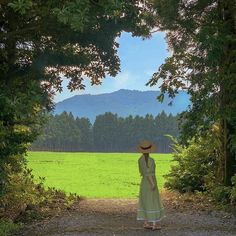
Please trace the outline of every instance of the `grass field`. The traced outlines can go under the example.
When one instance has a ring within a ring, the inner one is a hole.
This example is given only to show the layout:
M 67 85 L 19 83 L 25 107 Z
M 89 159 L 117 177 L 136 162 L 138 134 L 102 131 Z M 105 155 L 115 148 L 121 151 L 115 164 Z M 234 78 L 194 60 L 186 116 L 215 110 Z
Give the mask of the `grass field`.
M 85 197 L 92 198 L 135 198 L 138 196 L 140 177 L 138 171 L 137 161 L 140 155 L 133 153 L 73 153 L 39 152 L 29 152 L 27 157 L 28 161 L 28 166 L 33 169 L 33 174 L 36 176 L 46 177 L 45 185 L 65 190 L 67 193 L 72 192 Z M 163 187 L 164 181 L 163 175 L 169 171 L 172 158 L 172 154 L 152 154 L 151 156 L 155 159 L 156 165 L 156 173 L 159 189 Z

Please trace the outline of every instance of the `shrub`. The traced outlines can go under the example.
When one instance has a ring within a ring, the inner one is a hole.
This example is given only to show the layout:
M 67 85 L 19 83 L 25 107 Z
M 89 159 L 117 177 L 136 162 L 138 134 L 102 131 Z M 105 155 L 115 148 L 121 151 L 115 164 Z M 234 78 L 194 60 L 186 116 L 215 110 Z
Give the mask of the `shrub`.
M 231 180 L 232 180 L 232 184 L 233 184 L 230 195 L 230 199 L 232 204 L 236 205 L 236 175 L 234 175 Z
M 19 229 L 19 225 L 12 222 L 13 221 L 5 220 L 0 220 L 0 235 L 3 236 L 7 236 L 14 232 L 15 231 Z
M 6 172 L 8 173 L 8 182 L 5 188 L 5 194 L 1 197 L 0 201 L 0 205 L 4 210 L 4 217 L 6 217 L 10 219 L 15 219 L 20 213 L 24 211 L 29 204 L 33 205 L 37 205 L 38 204 L 44 200 L 44 196 L 40 194 L 40 187 L 42 183 L 35 184 L 33 180 L 34 180 L 30 170 L 26 169 L 25 168 L 22 172 L 18 172 L 12 171 L 12 170 L 10 166 L 5 167 L 7 168 Z
M 218 181 L 217 181 L 215 176 L 210 176 L 210 175 L 206 177 L 208 178 L 206 181 L 207 185 L 207 191 L 214 201 L 225 205 L 226 204 L 230 204 L 236 206 L 236 175 L 232 177 L 232 186 L 225 186 L 221 183 Z
M 171 166 L 171 170 L 169 174 L 165 176 L 167 181 L 166 180 L 165 186 L 166 188 L 176 190 L 180 192 L 187 192 L 204 191 L 216 202 L 222 204 L 231 204 L 231 206 L 236 206 L 236 175 L 232 177 L 232 186 L 223 186 L 222 175 L 222 158 L 219 146 L 219 142 L 216 136 L 213 132 L 209 132 L 208 136 L 195 139 L 193 139 L 190 141 L 188 146 L 183 146 L 176 141 L 172 139 L 174 142 L 173 148 L 174 150 L 174 160 L 175 164 Z
M 169 174 L 165 176 L 167 181 L 166 180 L 165 186 L 169 189 L 174 189 L 183 192 L 206 191 L 205 182 L 205 178 L 208 174 L 212 172 L 216 166 L 216 162 L 214 144 L 211 139 L 198 138 L 197 140 L 195 139 L 191 140 L 188 147 L 183 146 L 174 140 L 173 150 L 174 148 L 174 160 L 175 164 L 171 166 L 171 170 Z
M 219 186 L 215 186 L 215 188 L 210 191 L 208 191 L 213 199 L 217 202 L 220 203 L 224 204 L 228 204 L 230 203 L 231 187 L 220 185 Z
M 71 194 L 67 196 L 64 191 L 58 190 L 51 188 L 45 189 L 43 183 L 44 179 L 42 177 L 37 183 L 35 180 L 30 169 L 24 168 L 22 172 L 18 172 L 12 171 L 10 166 L 7 166 L 8 182 L 5 188 L 5 193 L 0 199 L 0 217 L 10 219 L 16 222 L 26 222 L 42 218 L 45 212 L 45 208 L 50 209 L 49 211 L 59 211 L 66 208 L 70 207 L 75 201 L 79 199 L 75 194 Z M 40 208 L 44 208 L 44 213 L 42 213 Z

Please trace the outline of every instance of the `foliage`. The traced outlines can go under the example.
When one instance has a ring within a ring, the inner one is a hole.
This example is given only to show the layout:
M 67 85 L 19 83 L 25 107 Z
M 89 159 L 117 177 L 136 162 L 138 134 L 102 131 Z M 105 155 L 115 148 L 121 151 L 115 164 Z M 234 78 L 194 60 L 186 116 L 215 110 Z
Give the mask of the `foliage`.
M 72 192 L 88 198 L 137 198 L 139 189 L 140 178 L 137 161 L 141 154 L 137 153 L 101 153 L 89 152 L 91 153 L 81 152 L 74 153 L 68 152 L 28 152 L 28 167 L 32 169 L 35 177 L 41 176 L 45 176 L 45 186 L 63 190 L 67 193 Z M 172 158 L 172 154 L 158 154 L 154 153 L 150 155 L 156 161 L 156 173 L 159 189 L 162 190 L 165 180 L 162 176 L 169 172 Z
M 212 190 L 211 188 L 210 194 L 211 196 L 216 202 L 224 204 L 229 204 L 230 202 L 231 187 L 230 186 L 226 186 L 220 185 L 219 186 L 215 186 Z
M 31 205 L 36 205 L 43 201 L 44 197 L 38 189 L 39 188 L 41 188 L 41 183 L 38 185 L 33 182 L 33 177 L 30 171 L 29 170 L 25 170 L 22 172 L 17 172 L 19 173 L 13 172 L 9 164 L 9 166 L 7 166 L 8 170 L 7 169 L 8 177 L 8 183 L 5 191 L 6 191 L 4 195 L 1 199 L 1 205 L 5 210 L 5 217 L 11 218 L 15 219 L 20 213 L 24 211 L 27 206 L 28 205 L 33 204 Z
M 230 1 L 225 1 L 225 5 L 222 1 L 209 0 L 203 1 L 188 1 L 174 0 L 162 1 L 156 0 L 155 5 L 157 12 L 157 18 L 161 28 L 167 30 L 167 38 L 170 50 L 173 51 L 171 55 L 153 76 L 149 83 L 151 85 L 155 85 L 160 80 L 164 80 L 161 86 L 162 96 L 166 91 L 170 97 L 174 97 L 179 88 L 186 89 L 191 96 L 192 105 L 186 115 L 192 123 L 187 123 L 190 125 L 188 135 L 190 138 L 195 132 L 195 127 L 199 127 L 199 125 L 204 125 L 207 131 L 210 124 L 221 116 L 227 116 L 229 119 L 233 115 L 235 83 L 233 79 L 235 71 L 233 70 L 235 49 L 232 45 L 235 33 L 232 29 L 232 15 L 235 5 Z M 225 108 L 226 104 L 222 104 L 221 100 L 223 95 L 222 86 L 230 93 L 232 106 Z M 221 14 L 225 14 L 229 19 L 224 18 Z M 229 57 L 227 61 L 223 61 L 225 57 Z M 227 111 L 220 110 L 227 108 Z
M 222 154 L 220 150 L 220 142 L 216 136 L 215 129 L 211 129 L 206 137 L 192 139 L 187 147 L 179 143 L 175 139 L 175 144 L 173 145 L 174 151 L 174 156 L 173 160 L 175 164 L 171 166 L 171 172 L 165 176 L 166 180 L 165 187 L 182 192 L 203 192 L 205 193 L 218 204 L 227 204 L 232 206 L 236 206 L 235 190 L 236 188 L 236 176 L 232 176 L 232 186 L 224 186 L 222 182 L 223 177 L 222 174 Z
M 179 144 L 176 140 L 174 146 L 174 157 L 173 161 L 175 162 L 171 169 L 170 173 L 166 175 L 167 181 L 165 187 L 183 192 L 206 191 L 205 180 L 206 176 L 216 171 L 217 167 L 217 163 L 215 147 L 214 137 L 208 137 L 204 138 L 193 139 L 189 142 L 189 146 L 185 147 Z
M 44 129 L 44 133 L 42 135 L 33 145 L 37 151 L 38 147 L 47 148 L 50 150 L 62 150 L 66 151 L 73 150 L 74 147 L 80 147 L 81 139 L 85 137 L 88 134 L 83 134 L 85 136 L 82 136 L 82 132 L 81 132 L 76 123 L 72 114 L 70 113 L 68 114 L 64 112 L 60 115 L 56 115 L 55 117 L 51 115 L 48 118 L 48 123 Z M 85 126 L 84 129 L 86 128 Z
M 7 236 L 12 234 L 13 232 L 18 230 L 19 229 L 19 225 L 16 224 L 9 220 L 1 220 L 0 218 L 0 235 L 3 236 Z
M 87 0 L 61 1 L 57 2 L 53 1 L 42 1 L 38 0 L 33 2 L 29 0 L 19 1 L 12 0 L 7 3 L 1 3 L 1 43 L 6 46 L 1 48 L 2 61 L 1 74 L 2 80 L 5 81 L 16 79 L 16 75 L 23 77 L 28 76 L 28 82 L 35 78 L 39 81 L 43 82 L 43 87 L 49 93 L 52 86 L 57 90 L 61 90 L 62 75 L 70 80 L 68 86 L 71 90 L 84 88 L 83 79 L 90 78 L 92 84 L 99 84 L 106 74 L 114 76 L 119 72 L 119 59 L 117 55 L 117 49 L 119 45 L 115 40 L 122 31 L 131 32 L 135 36 L 149 37 L 151 29 L 154 25 L 152 6 L 149 2 L 140 4 L 139 0 L 125 1 L 121 0 L 116 2 L 105 0 L 99 2 Z
M 175 137 L 178 137 L 178 116 L 167 115 L 164 111 L 155 117 L 151 115 L 146 115 L 145 117 L 135 116 L 136 117 L 131 116 L 124 118 L 111 113 L 107 113 L 97 116 L 93 126 L 87 118 L 74 118 L 72 114 L 64 112 L 61 115 L 50 116 L 49 121 L 46 125 L 43 134 L 35 141 L 31 147 L 31 150 L 63 151 L 94 151 L 117 152 L 125 152 L 136 151 L 136 146 L 139 141 L 145 139 L 150 139 L 158 144 L 158 152 L 170 152 L 171 141 L 164 135 L 169 134 Z
M 231 203 L 234 203 L 236 206 L 236 175 L 234 175 L 231 179 L 233 185 L 231 190 L 230 197 Z
M 16 181 L 15 185 L 11 181 L 19 179 L 23 187 L 28 179 L 24 172 L 24 155 L 29 144 L 33 142 L 38 134 L 46 112 L 52 109 L 52 99 L 56 91 L 62 91 L 62 78 L 69 79 L 69 90 L 84 89 L 83 79 L 90 79 L 91 84 L 100 84 L 105 75 L 115 76 L 119 72 L 120 62 L 117 53 L 118 44 L 115 39 L 124 31 L 131 32 L 135 36 L 149 37 L 154 22 L 150 15 L 152 15 L 152 4 L 134 0 L 130 1 L 119 1 L 119 5 L 113 1 L 103 0 L 105 1 L 75 0 L 71 1 L 12 0 L 8 1 L 1 1 L 0 8 L 0 86 L 0 195 L 9 194 L 9 187 L 15 188 L 10 191 L 21 190 Z M 32 191 L 34 187 L 30 183 L 25 196 L 21 191 L 19 195 L 27 202 L 33 199 Z
M 51 208 L 53 208 L 56 202 L 59 200 L 60 204 L 56 206 L 60 210 L 71 205 L 78 198 L 71 193 L 68 197 L 63 191 L 59 191 L 54 188 L 49 188 L 47 191 L 44 186 L 44 178 L 39 178 L 37 181 L 34 177 L 31 170 L 25 168 L 20 172 L 13 171 L 10 165 L 5 168 L 9 168 L 6 172 L 8 173 L 8 183 L 6 186 L 5 193 L 0 199 L 0 218 L 4 218 L 11 219 L 15 221 L 31 221 L 36 219 L 40 219 L 44 216 L 40 208 L 44 207 L 51 204 Z
M 236 206 L 236 196 L 235 192 L 236 188 L 236 176 L 233 176 L 231 179 L 232 182 L 232 186 L 224 186 L 212 173 L 211 175 L 207 176 L 206 183 L 207 190 L 209 195 L 218 203 L 225 204 L 230 204 Z
M 4 189 L 7 182 L 6 178 L 8 174 L 6 166 L 10 165 L 13 171 L 20 172 L 22 168 L 21 167 L 25 162 L 23 155 L 26 151 L 29 145 L 36 137 L 39 133 L 39 129 L 44 121 L 45 107 L 43 104 L 50 106 L 50 102 L 45 96 L 45 92 L 40 88 L 34 85 L 39 83 L 36 81 L 26 82 L 27 78 L 9 82 L 7 87 L 3 82 L 0 85 L 0 125 L 0 195 L 4 194 Z M 11 88 L 9 91 L 9 85 Z
M 235 45 L 235 5 L 233 1 L 227 0 L 184 1 L 180 0 L 155 0 L 154 2 L 157 13 L 157 20 L 159 27 L 167 32 L 167 38 L 171 54 L 160 68 L 158 72 L 154 73 L 152 79 L 147 83 L 152 86 L 156 85 L 160 80 L 163 81 L 160 87 L 162 93 L 158 99 L 163 100 L 164 93 L 168 93 L 172 99 L 179 89 L 186 89 L 191 96 L 191 105 L 188 110 L 183 115 L 183 123 L 181 132 L 182 142 L 184 144 L 194 136 L 200 136 L 206 134 L 213 123 L 219 122 L 222 128 L 221 142 L 225 161 L 224 169 L 222 169 L 224 177 L 224 184 L 230 185 L 230 179 L 236 171 L 235 150 L 235 144 L 236 138 L 235 134 L 236 120 L 236 105 L 235 54 L 236 50 Z

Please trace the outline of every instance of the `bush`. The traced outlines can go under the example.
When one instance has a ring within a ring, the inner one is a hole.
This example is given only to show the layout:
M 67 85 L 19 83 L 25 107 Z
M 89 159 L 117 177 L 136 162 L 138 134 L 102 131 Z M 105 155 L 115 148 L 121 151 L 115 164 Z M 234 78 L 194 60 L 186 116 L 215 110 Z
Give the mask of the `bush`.
M 209 192 L 211 196 L 216 202 L 224 204 L 228 204 L 230 203 L 231 187 L 226 187 L 228 186 L 219 185 L 221 186 L 215 186 L 215 188 L 210 191 Z
M 230 204 L 236 206 L 236 175 L 232 177 L 232 186 L 225 186 L 221 183 L 218 181 L 214 181 L 215 178 L 216 180 L 215 176 L 212 176 L 211 179 L 209 175 L 208 177 L 211 180 L 207 180 L 207 191 L 214 201 L 225 205 L 226 204 Z
M 232 180 L 232 184 L 233 184 L 231 191 L 230 196 L 231 203 L 236 205 L 236 175 L 234 175 L 231 180 Z
M 30 169 L 24 168 L 22 172 L 18 172 L 12 171 L 10 166 L 8 166 L 6 171 L 8 174 L 8 182 L 5 188 L 5 193 L 0 199 L 0 218 L 5 218 L 13 220 L 15 222 L 27 222 L 38 219 L 41 219 L 43 214 L 47 211 L 59 211 L 66 208 L 70 207 L 73 203 L 75 201 L 79 199 L 75 194 L 71 194 L 67 196 L 64 191 L 57 190 L 52 188 L 45 189 L 43 183 L 44 179 L 42 177 L 37 183 L 35 180 Z M 40 210 L 44 207 L 44 213 Z
M 5 220 L 0 220 L 0 235 L 3 236 L 7 236 L 14 232 L 15 231 L 19 229 L 19 225 L 12 222 L 13 221 Z
M 202 138 L 201 138 L 191 140 L 188 147 L 181 146 L 175 139 L 173 147 L 174 151 L 174 160 L 175 164 L 171 166 L 171 170 L 169 174 L 165 176 L 166 180 L 165 187 L 183 192 L 206 191 L 205 182 L 205 178 L 208 174 L 213 172 L 216 167 L 215 148 L 211 138 L 206 139 Z
M 6 172 L 8 173 L 8 182 L 6 185 L 5 190 L 5 194 L 1 197 L 0 201 L 0 205 L 4 210 L 4 217 L 6 217 L 14 220 L 21 212 L 25 211 L 26 207 L 30 204 L 32 205 L 36 205 L 43 201 L 45 196 L 41 195 L 40 189 L 42 184 L 42 183 L 35 184 L 33 180 L 34 180 L 30 170 L 26 169 L 25 168 L 22 172 L 18 172 L 12 171 L 12 170 L 10 166 L 5 167 L 7 168 Z
M 209 132 L 208 136 L 196 139 L 192 139 L 187 147 L 180 145 L 175 139 L 173 147 L 174 151 L 174 160 L 175 164 L 171 166 L 171 170 L 169 174 L 165 176 L 167 181 L 166 180 L 165 186 L 166 188 L 176 190 L 180 192 L 193 192 L 198 191 L 205 192 L 216 202 L 224 205 L 229 204 L 232 206 L 236 206 L 236 175 L 232 177 L 232 186 L 223 186 L 222 165 L 222 161 L 221 154 L 219 146 L 220 144 L 216 136 L 213 132 Z

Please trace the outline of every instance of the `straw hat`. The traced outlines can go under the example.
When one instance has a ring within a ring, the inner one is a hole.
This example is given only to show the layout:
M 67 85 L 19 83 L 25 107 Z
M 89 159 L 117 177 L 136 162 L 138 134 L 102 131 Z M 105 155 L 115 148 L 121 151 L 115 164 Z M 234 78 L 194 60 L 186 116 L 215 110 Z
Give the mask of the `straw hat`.
M 145 140 L 141 142 L 140 143 L 137 148 L 139 152 L 143 153 L 147 153 L 154 152 L 156 149 L 156 147 L 151 141 Z

